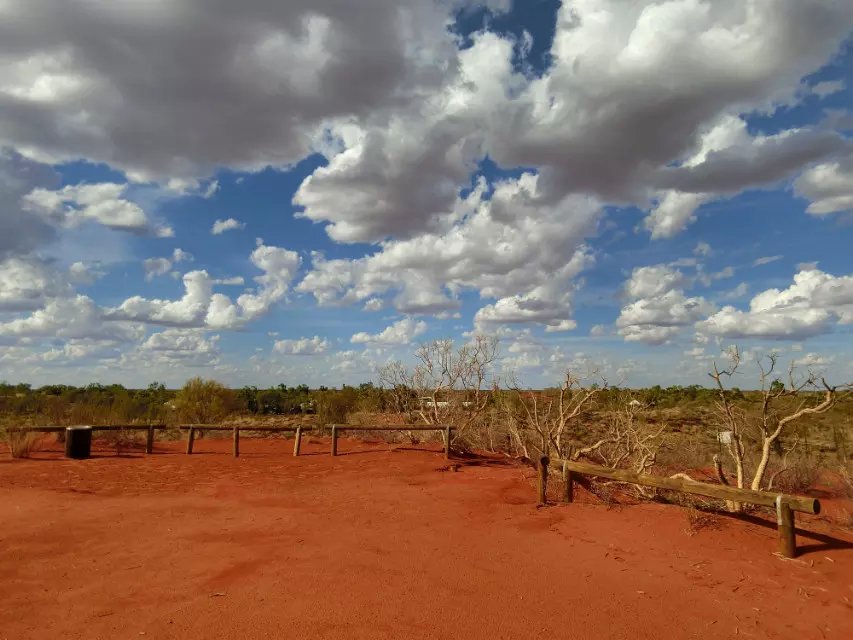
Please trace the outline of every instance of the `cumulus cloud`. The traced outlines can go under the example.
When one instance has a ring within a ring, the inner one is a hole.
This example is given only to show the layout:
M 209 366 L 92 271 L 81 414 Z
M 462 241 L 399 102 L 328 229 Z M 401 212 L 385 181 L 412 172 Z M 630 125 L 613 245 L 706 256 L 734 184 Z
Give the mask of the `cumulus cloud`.
M 235 328 L 262 315 L 285 296 L 300 264 L 300 257 L 294 252 L 281 248 L 261 244 L 251 253 L 250 260 L 263 273 L 254 279 L 258 287 L 244 291 L 234 303 L 227 295 L 213 292 L 213 286 L 219 282 L 211 278 L 206 270 L 192 270 L 183 276 L 184 295 L 176 300 L 150 299 L 139 296 L 128 298 L 117 307 L 105 311 L 108 318 L 122 320 L 129 320 L 167 326 L 184 327 Z M 232 278 L 228 284 L 235 283 Z
M 456 51 L 446 26 L 454 3 L 413 0 L 405 2 L 342 3 L 336 0 L 250 3 L 237 11 L 226 3 L 213 6 L 201 0 L 177 4 L 162 2 L 142 9 L 135 3 L 95 3 L 74 1 L 53 6 L 48 20 L 39 2 L 15 0 L 4 3 L 4 26 L 0 28 L 0 55 L 4 80 L 0 95 L 3 106 L 0 142 L 26 148 L 32 156 L 53 161 L 86 158 L 122 169 L 135 180 L 197 179 L 222 166 L 244 169 L 290 165 L 312 151 L 311 133 L 330 117 L 363 116 L 392 101 L 415 100 L 436 83 L 434 69 Z
M 318 336 L 311 338 L 289 339 L 275 341 L 274 346 L 274 351 L 287 355 L 316 355 L 324 353 L 329 347 L 329 341 Z
M 682 230 L 695 219 L 695 211 L 702 205 L 719 197 L 736 193 L 746 188 L 768 185 L 779 181 L 811 162 L 824 157 L 840 149 L 844 143 L 838 134 L 824 130 L 792 129 L 770 136 L 750 136 L 746 123 L 742 118 L 726 114 L 700 135 L 699 149 L 676 167 L 668 167 L 659 171 L 655 183 L 668 188 L 658 192 L 656 202 L 643 224 L 651 231 L 653 238 L 671 237 Z
M 240 222 L 233 218 L 229 218 L 224 220 L 217 219 L 214 223 L 211 229 L 211 235 L 219 235 L 230 230 L 239 230 L 245 228 L 245 223 Z
M 823 216 L 838 212 L 853 211 L 853 153 L 836 161 L 819 164 L 807 170 L 795 181 L 794 186 L 796 194 L 810 201 L 806 211 L 817 216 Z
M 784 340 L 799 340 L 830 332 L 835 324 L 853 324 L 853 276 L 834 276 L 818 270 L 808 270 L 797 273 L 791 286 L 783 290 L 774 288 L 766 290 L 753 297 L 746 312 L 727 305 L 696 326 L 699 331 L 715 336 L 726 338 L 760 338 Z
M 519 178 L 498 183 L 488 200 L 483 182 L 454 208 L 466 211 L 445 233 L 425 233 L 410 239 L 385 241 L 378 252 L 357 260 L 327 260 L 316 254 L 312 260 L 312 269 L 297 287 L 299 291 L 312 293 L 320 304 L 351 304 L 394 291 L 392 305 L 402 313 L 436 313 L 458 309 L 457 295 L 464 290 L 476 290 L 481 297 L 496 299 L 478 312 L 476 322 L 481 325 L 501 323 L 537 323 L 556 328 L 568 328 L 575 279 L 592 261 L 584 245 L 585 238 L 593 234 L 601 211 L 598 204 L 587 197 L 569 196 L 554 204 L 542 199 L 537 176 L 527 173 Z
M 190 262 L 195 259 L 191 254 L 177 247 L 170 258 L 161 257 L 145 259 L 143 262 L 143 269 L 145 273 L 145 280 L 150 281 L 157 277 L 169 273 L 174 265 L 183 262 Z
M 58 174 L 48 166 L 25 158 L 12 149 L 4 148 L 0 144 L 0 259 L 13 256 L 22 256 L 51 240 L 55 235 L 55 227 L 48 221 L 25 210 L 21 205 L 21 198 L 36 188 L 52 188 L 59 180 Z
M 12 311 L 33 310 L 42 307 L 48 298 L 67 295 L 71 290 L 68 283 L 53 269 L 43 262 L 35 259 L 9 258 L 0 263 L 0 311 Z
M 215 335 L 209 337 L 203 329 L 170 328 L 152 334 L 140 346 L 124 359 L 126 363 L 143 361 L 149 364 L 163 364 L 180 367 L 187 366 L 213 366 L 219 362 L 220 352 L 218 344 L 221 336 Z
M 57 190 L 38 188 L 25 195 L 22 200 L 24 208 L 41 215 L 54 224 L 67 227 L 77 226 L 87 221 L 97 222 L 111 229 L 139 233 L 147 233 L 161 237 L 170 237 L 174 234 L 170 227 L 153 224 L 139 205 L 122 197 L 126 192 L 128 185 L 112 183 L 69 185 Z
M 369 334 L 365 332 L 358 332 L 351 337 L 351 342 L 355 344 L 368 344 L 389 346 L 409 344 L 415 337 L 424 333 L 427 328 L 427 324 L 423 321 L 415 321 L 413 318 L 407 317 L 396 322 L 390 325 L 380 332 L 376 334 Z
M 68 270 L 68 276 L 71 283 L 76 284 L 91 285 L 97 280 L 105 275 L 105 272 L 96 265 L 87 264 L 81 261 L 78 261 L 71 264 Z
M 143 267 L 145 274 L 145 280 L 150 281 L 159 276 L 169 273 L 172 267 L 172 262 L 167 258 L 151 258 L 143 260 Z
M 574 296 L 595 256 L 584 242 L 594 234 L 604 204 L 633 204 L 649 212 L 643 224 L 655 239 L 677 235 L 713 200 L 796 177 L 794 188 L 815 216 L 852 210 L 852 165 L 841 136 L 842 114 L 815 125 L 759 133 L 745 125 L 750 114 L 832 94 L 839 83 L 803 81 L 831 57 L 853 26 L 853 5 L 819 0 L 622 2 L 617 0 L 564 1 L 558 11 L 547 68 L 533 70 L 523 63 L 532 39 L 482 31 L 460 39 L 449 27 L 465 0 L 251 2 L 239 8 L 195 0 L 146 6 L 144 16 L 135 3 L 54 2 L 49 18 L 38 1 L 5 0 L 0 28 L 0 263 L 9 277 L 0 282 L 0 306 L 33 314 L 2 324 L 5 334 L 60 336 L 63 326 L 73 335 L 85 333 L 75 320 L 58 317 L 75 311 L 93 323 L 93 332 L 153 324 L 170 327 L 156 340 L 205 338 L 202 330 L 238 328 L 285 300 L 302 264 L 296 252 L 260 245 L 249 259 L 262 273 L 236 297 L 217 292 L 215 286 L 245 286 L 240 278 L 215 278 L 203 268 L 183 274 L 183 292 L 171 300 L 132 296 L 108 310 L 74 294 L 72 285 L 92 280 L 84 267 L 63 272 L 37 252 L 57 237 L 99 227 L 169 237 L 173 229 L 151 219 L 145 189 L 180 196 L 213 197 L 218 189 L 215 172 L 289 168 L 314 152 L 325 158 L 298 187 L 293 202 L 300 216 L 321 224 L 334 242 L 374 244 L 363 257 L 329 259 L 313 253 L 309 272 L 296 288 L 323 305 L 363 305 L 366 310 L 390 308 L 408 317 L 375 335 L 356 333 L 363 342 L 403 339 L 423 325 L 410 316 L 454 314 L 479 297 L 474 328 L 495 332 L 504 325 L 539 326 L 550 332 L 572 330 Z M 702 317 L 722 334 L 737 324 L 700 297 L 687 297 L 688 286 L 731 276 L 732 268 L 706 274 L 697 261 L 712 251 L 700 242 L 689 278 L 670 265 L 633 273 L 616 329 L 627 340 L 664 343 Z M 49 164 L 68 160 L 104 163 L 131 181 L 63 185 Z M 143 262 L 147 279 L 170 272 L 186 257 L 176 253 Z M 479 175 L 485 158 L 514 177 L 489 182 Z M 830 325 L 847 317 L 843 306 L 816 306 Z M 230 217 L 213 223 L 212 234 L 243 227 Z M 488 2 L 494 11 L 508 9 L 508 0 Z
M 144 328 L 140 324 L 129 322 L 108 322 L 104 313 L 91 298 L 79 294 L 73 297 L 53 299 L 47 302 L 44 307 L 35 311 L 28 317 L 16 319 L 0 324 L 0 336 L 45 338 L 50 337 L 65 339 L 105 339 L 123 342 L 128 342 L 140 339 L 144 333 Z
M 649 344 L 660 344 L 668 342 L 678 335 L 683 329 L 704 317 L 713 310 L 713 305 L 701 297 L 686 297 L 683 288 L 687 280 L 681 272 L 665 265 L 635 268 L 625 286 L 625 293 L 630 302 L 623 307 L 616 322 L 619 334 L 627 341 L 643 342 Z
M 669 212 L 658 225 L 652 219 L 648 226 L 660 236 L 670 235 L 683 227 L 707 189 L 733 191 L 753 183 L 778 180 L 804 160 L 827 152 L 839 143 L 834 135 L 814 132 L 738 142 L 733 150 L 729 140 L 713 141 L 715 127 L 735 129 L 736 122 L 725 123 L 735 105 L 745 111 L 792 98 L 803 75 L 826 60 L 849 31 L 852 9 L 816 2 L 755 3 L 747 10 L 742 4 L 725 2 L 624 3 L 615 1 L 593 0 L 561 6 L 552 53 L 554 63 L 549 73 L 532 81 L 513 109 L 525 109 L 522 117 L 508 120 L 518 129 L 500 131 L 490 155 L 506 165 L 541 166 L 553 190 L 589 190 L 608 200 L 640 200 L 648 187 L 656 185 L 691 194 L 666 200 Z M 748 167 L 744 177 L 726 172 L 724 159 Z M 674 164 L 686 156 L 685 167 Z M 668 25 L 663 37 L 660 24 Z M 697 146 L 701 154 L 690 155 Z

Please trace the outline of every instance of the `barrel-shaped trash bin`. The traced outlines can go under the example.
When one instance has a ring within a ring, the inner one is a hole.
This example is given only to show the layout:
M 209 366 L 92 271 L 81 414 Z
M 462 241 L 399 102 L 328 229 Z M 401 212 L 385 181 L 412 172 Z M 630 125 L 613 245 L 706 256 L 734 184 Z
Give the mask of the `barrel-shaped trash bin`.
M 86 459 L 90 457 L 91 451 L 92 429 L 88 426 L 66 427 L 65 450 L 65 454 L 66 458 L 77 459 Z

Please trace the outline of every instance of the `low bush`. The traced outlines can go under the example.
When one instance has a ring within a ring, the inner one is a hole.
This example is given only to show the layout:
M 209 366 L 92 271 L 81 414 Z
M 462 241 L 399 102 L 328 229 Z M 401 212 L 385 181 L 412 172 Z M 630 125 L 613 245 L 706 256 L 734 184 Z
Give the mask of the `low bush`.
M 13 458 L 29 458 L 32 452 L 36 451 L 42 434 L 37 433 L 25 432 L 18 430 L 9 430 L 7 433 L 7 442 L 9 447 L 10 453 Z

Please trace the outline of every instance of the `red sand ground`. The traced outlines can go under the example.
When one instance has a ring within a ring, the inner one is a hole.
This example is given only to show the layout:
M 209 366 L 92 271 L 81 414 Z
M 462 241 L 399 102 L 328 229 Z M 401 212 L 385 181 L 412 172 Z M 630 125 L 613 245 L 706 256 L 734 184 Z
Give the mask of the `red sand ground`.
M 158 454 L 118 458 L 106 448 L 95 449 L 103 456 L 84 461 L 62 460 L 57 445 L 27 461 L 0 461 L 0 638 L 195 638 L 202 639 L 309 638 L 550 638 L 853 638 L 853 544 L 842 533 L 799 539 L 803 553 L 796 561 L 775 557 L 776 531 L 768 524 L 720 517 L 718 526 L 689 534 L 686 509 L 656 504 L 609 508 L 582 491 L 573 505 L 536 508 L 530 470 L 498 461 L 473 460 L 451 473 L 438 453 L 341 440 L 341 457 L 330 459 L 326 443 L 308 443 L 304 457 L 290 457 L 291 441 L 242 439 L 240 459 L 232 459 L 228 440 L 200 440 L 192 457 L 180 453 L 184 443 L 158 443 Z M 810 528 L 815 521 L 802 516 L 801 523 Z

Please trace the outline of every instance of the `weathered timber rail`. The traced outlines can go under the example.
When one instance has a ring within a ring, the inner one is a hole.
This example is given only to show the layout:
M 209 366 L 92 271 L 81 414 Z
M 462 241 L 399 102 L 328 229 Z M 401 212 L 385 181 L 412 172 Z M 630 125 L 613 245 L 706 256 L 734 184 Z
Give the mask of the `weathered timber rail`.
M 361 431 L 365 432 L 378 431 L 399 431 L 403 432 L 420 431 L 434 431 L 443 434 L 445 459 L 450 459 L 451 434 L 455 427 L 448 425 L 393 425 L 371 426 L 361 426 L 332 424 L 327 426 L 331 428 L 331 456 L 337 456 L 337 442 L 338 434 L 343 431 Z
M 142 431 L 147 433 L 146 442 L 146 454 L 152 454 L 156 431 L 187 430 L 187 440 L 186 451 L 188 455 L 193 453 L 196 433 L 207 431 L 231 431 L 233 435 L 233 457 L 239 457 L 239 447 L 240 431 L 257 432 L 295 432 L 295 438 L 293 456 L 299 456 L 303 430 L 312 430 L 312 425 L 271 426 L 265 425 L 252 426 L 246 425 L 234 425 L 186 424 L 176 425 L 154 424 L 149 425 L 129 424 L 123 425 L 86 425 L 93 431 Z M 22 433 L 30 432 L 35 433 L 64 433 L 67 427 L 63 426 L 35 426 L 33 427 L 12 427 L 7 431 Z
M 574 488 L 574 474 L 606 478 L 620 482 L 720 499 L 729 502 L 751 504 L 775 508 L 777 516 L 777 527 L 779 535 L 779 551 L 782 556 L 791 558 L 796 556 L 796 547 L 795 512 L 819 514 L 821 508 L 820 501 L 816 498 L 796 496 L 775 492 L 759 491 L 684 479 L 649 475 L 622 469 L 615 469 L 585 462 L 557 459 L 554 464 L 561 466 L 565 486 L 564 501 L 569 503 L 573 502 Z M 546 455 L 538 460 L 538 498 L 540 504 L 546 504 L 548 469 L 551 462 Z
M 187 431 L 185 454 L 193 455 L 197 434 L 209 431 L 232 431 L 233 451 L 234 458 L 240 456 L 240 432 L 294 433 L 294 441 L 293 456 L 299 456 L 301 448 L 302 436 L 305 431 L 319 430 L 321 426 L 302 424 L 282 426 L 256 425 L 191 424 L 169 425 L 162 424 L 138 425 L 91 425 L 92 431 L 147 431 L 146 446 L 146 453 L 152 453 L 156 430 L 176 430 Z M 331 430 L 331 455 L 337 456 L 338 434 L 344 431 L 398 431 L 403 432 L 418 431 L 430 431 L 443 434 L 445 458 L 450 459 L 450 446 L 453 427 L 449 425 L 395 425 L 363 426 L 331 424 L 324 427 Z M 41 426 L 39 427 L 17 427 L 9 431 L 45 433 L 65 432 L 66 426 Z
M 196 431 L 232 431 L 233 453 L 234 457 L 239 457 L 240 431 L 253 432 L 291 432 L 295 434 L 293 456 L 298 456 L 300 452 L 302 435 L 303 431 L 313 429 L 312 425 L 267 426 L 263 425 L 254 426 L 244 425 L 218 425 L 196 424 L 179 425 L 180 430 L 187 430 L 187 443 L 186 452 L 189 456 L 193 453 Z

